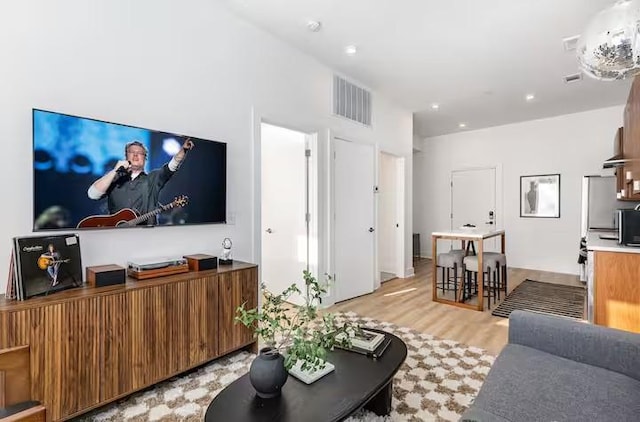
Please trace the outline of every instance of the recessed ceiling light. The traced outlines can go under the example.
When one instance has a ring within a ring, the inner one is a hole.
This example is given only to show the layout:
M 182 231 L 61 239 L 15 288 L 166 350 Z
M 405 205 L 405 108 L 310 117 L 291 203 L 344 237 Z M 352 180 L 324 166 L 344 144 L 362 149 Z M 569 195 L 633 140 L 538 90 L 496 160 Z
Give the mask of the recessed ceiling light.
M 322 25 L 321 22 L 312 20 L 309 20 L 307 24 L 307 28 L 312 32 L 316 32 L 320 31 Z
M 535 95 L 533 94 L 527 94 L 525 97 L 526 101 L 533 101 L 535 99 Z
M 467 124 L 463 122 L 462 122 L 458 124 L 459 128 L 466 128 L 467 126 Z
M 349 56 L 354 56 L 357 52 L 357 47 L 354 45 L 349 45 L 345 47 L 345 54 Z
M 431 106 L 432 109 L 434 110 L 438 110 L 440 108 L 439 104 L 435 103 L 434 102 Z

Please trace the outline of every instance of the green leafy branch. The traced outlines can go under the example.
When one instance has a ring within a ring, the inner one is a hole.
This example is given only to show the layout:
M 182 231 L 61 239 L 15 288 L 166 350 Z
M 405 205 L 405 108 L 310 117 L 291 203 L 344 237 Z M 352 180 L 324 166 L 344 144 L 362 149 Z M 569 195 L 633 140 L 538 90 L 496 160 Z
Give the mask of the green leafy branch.
M 292 294 L 303 294 L 295 283 L 279 294 L 273 294 L 262 283 L 261 288 L 264 300 L 261 308 L 246 309 L 246 303 L 237 308 L 236 321 L 252 329 L 256 336 L 263 339 L 268 347 L 275 349 L 285 356 L 285 367 L 290 370 L 298 361 L 302 361 L 302 370 L 315 371 L 324 367 L 328 351 L 338 346 L 347 348 L 351 346 L 350 334 L 360 331 L 360 327 L 353 323 L 341 322 L 332 314 L 328 313 L 319 318 L 318 307 L 321 303 L 323 295 L 327 293 L 331 277 L 327 275 L 327 282 L 320 283 L 309 271 L 303 271 L 303 277 L 305 286 L 304 305 L 296 305 L 288 302 Z

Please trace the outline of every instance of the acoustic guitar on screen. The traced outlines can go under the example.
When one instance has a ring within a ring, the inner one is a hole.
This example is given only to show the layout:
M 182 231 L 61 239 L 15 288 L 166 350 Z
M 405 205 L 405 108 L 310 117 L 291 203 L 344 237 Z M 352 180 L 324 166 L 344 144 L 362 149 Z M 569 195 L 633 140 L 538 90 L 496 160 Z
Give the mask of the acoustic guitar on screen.
M 89 228 L 112 227 L 132 227 L 144 222 L 157 215 L 165 211 L 178 207 L 184 207 L 188 202 L 188 198 L 185 194 L 175 198 L 172 202 L 157 208 L 151 211 L 141 215 L 133 209 L 127 208 L 121 210 L 116 213 L 109 215 L 98 215 L 86 217 L 78 223 L 77 228 Z

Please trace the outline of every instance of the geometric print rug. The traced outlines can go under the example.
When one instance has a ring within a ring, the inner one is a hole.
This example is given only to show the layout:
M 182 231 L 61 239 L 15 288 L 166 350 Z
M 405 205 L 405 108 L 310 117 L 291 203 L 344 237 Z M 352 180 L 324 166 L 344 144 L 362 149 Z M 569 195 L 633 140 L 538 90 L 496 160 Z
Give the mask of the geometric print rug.
M 579 319 L 584 318 L 584 306 L 586 293 L 586 289 L 581 286 L 569 286 L 537 281 L 526 279 L 513 290 L 497 308 L 493 310 L 492 315 L 505 318 L 509 318 L 510 313 L 515 310 L 524 310 Z
M 377 328 L 393 333 L 406 343 L 408 351 L 407 358 L 394 377 L 392 408 L 390 416 L 380 417 L 366 410 L 361 410 L 349 418 L 347 422 L 445 421 L 457 421 L 475 398 L 495 358 L 479 348 L 465 346 L 454 341 L 442 339 L 389 323 L 348 313 L 335 313 L 336 317 L 358 323 L 364 327 Z M 125 421 L 130 422 L 153 421 L 169 422 L 178 421 L 202 421 L 208 405 L 219 392 L 236 379 L 247 373 L 255 355 L 243 350 L 215 361 L 188 373 L 171 379 L 75 419 L 79 421 Z

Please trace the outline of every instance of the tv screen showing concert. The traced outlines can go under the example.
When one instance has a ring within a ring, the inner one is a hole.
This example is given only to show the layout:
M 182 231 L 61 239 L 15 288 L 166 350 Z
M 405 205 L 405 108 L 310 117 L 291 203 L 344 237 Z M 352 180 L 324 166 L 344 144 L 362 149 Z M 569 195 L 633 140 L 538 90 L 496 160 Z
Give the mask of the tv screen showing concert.
M 65 229 L 94 229 L 224 223 L 226 214 L 226 143 L 53 112 L 33 109 L 34 220 L 34 231 Z

